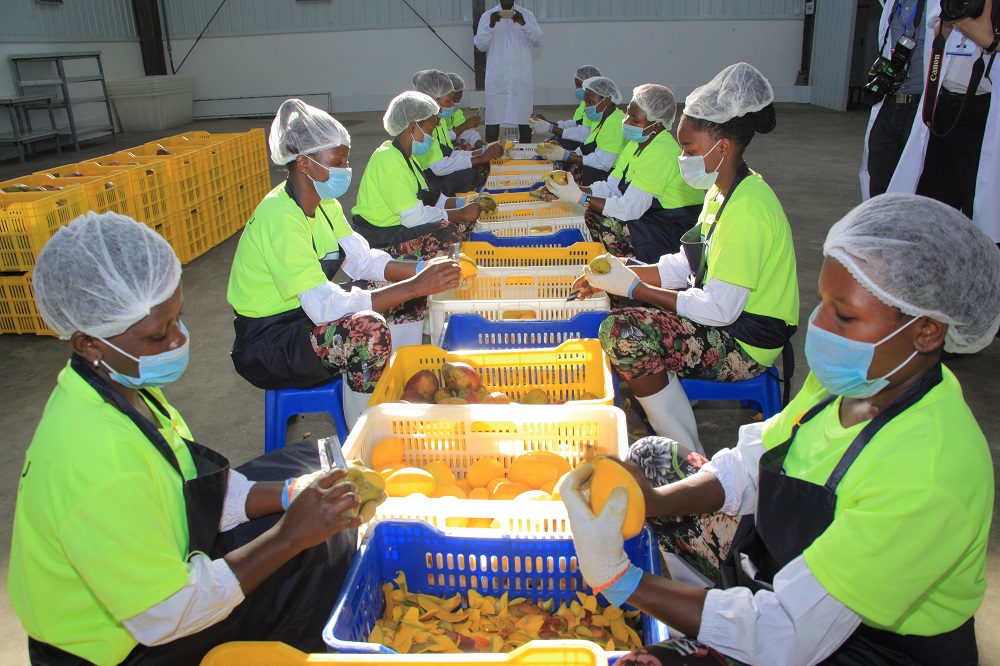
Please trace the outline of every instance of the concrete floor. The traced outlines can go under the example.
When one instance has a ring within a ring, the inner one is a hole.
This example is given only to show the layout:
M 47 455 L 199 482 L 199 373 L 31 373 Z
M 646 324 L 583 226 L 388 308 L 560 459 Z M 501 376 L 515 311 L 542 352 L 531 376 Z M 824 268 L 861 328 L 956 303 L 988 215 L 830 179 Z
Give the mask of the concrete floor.
M 830 226 L 860 201 L 857 173 L 867 112 L 838 113 L 803 105 L 780 105 L 776 131 L 756 139 L 747 151 L 749 166 L 762 173 L 780 197 L 793 229 L 798 262 L 802 322 L 817 303 L 816 290 L 823 241 Z M 238 240 L 235 236 L 184 268 L 185 321 L 192 334 L 192 362 L 184 377 L 167 391 L 172 403 L 183 413 L 199 441 L 218 449 L 237 465 L 263 452 L 263 394 L 235 374 L 228 356 L 232 340 L 232 311 L 226 300 L 227 277 Z M 66 343 L 47 337 L 0 335 L 0 401 L 5 415 L 0 443 L 0 578 L 6 587 L 11 522 L 23 457 L 59 370 L 66 362 L 70 353 Z M 994 379 L 1000 367 L 1000 344 L 972 356 L 948 361 L 965 388 L 967 399 L 989 440 L 995 467 L 1000 460 L 1000 384 Z M 26 166 L 13 161 L 0 163 L 0 180 L 105 154 L 186 130 L 234 132 L 269 126 L 269 120 L 220 120 L 200 122 L 167 132 L 120 135 L 116 144 L 107 139 L 87 143 L 79 153 L 45 154 L 33 157 Z M 977 617 L 981 664 L 1000 666 L 1000 592 L 1000 525 L 993 521 L 987 577 L 992 586 Z M 737 427 L 752 417 L 735 403 L 701 403 L 696 408 L 702 440 L 709 452 L 734 444 Z M 347 211 L 354 203 L 358 184 L 369 155 L 386 138 L 381 126 L 381 113 L 359 113 L 339 116 L 352 134 L 355 184 L 342 200 Z M 25 635 L 5 593 L 0 595 L 0 664 L 26 664 Z M 288 436 L 333 434 L 332 423 L 318 419 L 297 423 Z M 805 376 L 804 329 L 793 340 L 799 365 L 792 384 L 797 390 Z M 545 108 L 548 117 L 568 117 L 572 107 Z M 280 172 L 272 170 L 272 183 L 280 182 Z

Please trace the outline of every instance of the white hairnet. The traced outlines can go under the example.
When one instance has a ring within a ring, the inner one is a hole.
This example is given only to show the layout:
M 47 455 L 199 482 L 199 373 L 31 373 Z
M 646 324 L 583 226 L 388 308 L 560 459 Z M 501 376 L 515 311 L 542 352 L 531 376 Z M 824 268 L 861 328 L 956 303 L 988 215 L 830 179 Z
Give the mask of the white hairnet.
M 859 283 L 882 301 L 912 316 L 925 316 L 949 325 L 944 348 L 953 353 L 973 353 L 989 345 L 1000 326 L 1000 255 L 995 244 L 963 214 L 945 204 L 922 196 L 895 193 L 877 196 L 856 207 L 830 229 L 824 244 L 824 254 L 845 266 Z
M 596 77 L 600 77 L 601 73 L 597 67 L 593 66 L 582 66 L 577 68 L 575 78 L 584 81 L 589 78 Z
M 384 129 L 392 136 L 398 136 L 412 122 L 421 122 L 435 115 L 440 111 L 440 107 L 433 98 L 421 92 L 413 91 L 406 91 L 392 99 L 383 118 Z
M 771 104 L 775 98 L 769 82 L 757 69 L 746 63 L 741 62 L 730 66 L 721 71 L 712 81 L 696 89 L 686 97 L 684 115 L 720 124 L 749 113 L 759 111 Z
M 643 84 L 633 89 L 633 101 L 646 115 L 651 122 L 660 121 L 667 130 L 671 129 L 676 116 L 676 100 L 671 90 L 664 86 L 655 84 Z
M 124 216 L 111 212 L 100 214 L 90 211 L 57 231 L 40 252 L 33 271 L 33 284 L 35 299 L 42 318 L 62 339 L 68 339 L 76 330 L 102 339 L 119 335 L 148 315 L 152 309 L 172 296 L 181 281 L 181 266 L 173 250 L 164 238 L 147 226 Z
M 328 148 L 351 145 L 350 135 L 344 126 L 325 111 L 309 105 L 298 99 L 289 99 L 282 103 L 272 123 L 269 136 L 269 147 L 272 161 L 278 165 L 285 165 L 292 161 L 296 156 L 312 154 Z
M 454 91 L 456 92 L 463 92 L 465 85 L 464 79 L 456 73 L 448 73 L 447 76 L 451 79 Z
M 449 75 L 439 70 L 433 69 L 418 71 L 413 77 L 412 82 L 415 90 L 422 92 L 436 99 L 448 94 L 454 91 L 454 85 Z
M 609 97 L 614 105 L 621 103 L 622 97 L 618 88 L 612 80 L 606 77 L 597 76 L 591 77 L 583 81 L 583 88 L 591 91 L 603 97 Z

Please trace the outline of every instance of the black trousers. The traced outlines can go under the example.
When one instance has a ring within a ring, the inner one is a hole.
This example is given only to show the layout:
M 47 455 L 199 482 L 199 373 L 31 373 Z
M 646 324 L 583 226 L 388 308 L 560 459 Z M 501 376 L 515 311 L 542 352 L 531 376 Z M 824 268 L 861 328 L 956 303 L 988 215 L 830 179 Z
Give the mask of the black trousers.
M 938 200 L 959 210 L 971 219 L 973 215 L 973 208 L 980 157 L 990 105 L 990 95 L 978 95 L 962 108 L 964 96 L 942 91 L 939 96 L 934 121 L 934 128 L 937 133 L 948 132 L 944 136 L 930 135 L 922 174 L 915 193 Z M 1000 137 L 991 137 L 991 141 L 998 141 Z
M 906 104 L 897 104 L 893 96 L 887 96 L 871 128 L 868 143 L 868 169 L 870 180 L 870 193 L 873 197 L 886 192 L 908 139 L 918 107 L 917 102 Z
M 518 124 L 519 136 L 518 143 L 530 143 L 532 134 L 530 126 L 526 124 Z M 500 127 L 499 123 L 494 125 L 486 125 L 486 134 L 485 139 L 487 143 L 499 140 L 499 131 Z

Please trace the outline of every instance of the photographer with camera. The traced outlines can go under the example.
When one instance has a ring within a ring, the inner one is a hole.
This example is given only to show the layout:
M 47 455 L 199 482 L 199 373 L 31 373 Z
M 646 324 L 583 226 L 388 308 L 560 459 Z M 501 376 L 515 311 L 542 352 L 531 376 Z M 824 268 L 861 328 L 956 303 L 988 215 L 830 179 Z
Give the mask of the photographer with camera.
M 887 191 L 921 194 L 941 201 L 963 212 L 995 242 L 1000 243 L 1000 179 L 1000 105 L 991 105 L 991 70 L 1000 41 L 1000 0 L 926 0 L 925 21 L 921 24 L 922 48 L 916 46 L 907 70 L 914 76 L 919 69 L 925 90 L 916 106 L 910 133 L 894 171 L 890 173 Z M 863 197 L 867 198 L 878 193 L 876 179 L 877 126 L 886 102 L 873 108 L 861 174 Z M 889 17 L 897 17 L 899 2 L 887 2 L 883 16 L 883 28 L 889 27 Z M 872 69 L 873 87 L 885 87 L 884 82 L 875 82 L 881 72 L 893 69 L 877 62 Z M 913 65 L 918 50 L 924 59 L 918 69 Z
M 880 54 L 869 73 L 869 80 L 864 89 L 864 99 L 873 105 L 865 145 L 865 155 L 862 162 L 861 179 L 864 199 L 886 193 L 910 133 L 924 87 L 924 25 L 923 18 L 928 0 L 886 0 L 880 24 L 881 46 Z

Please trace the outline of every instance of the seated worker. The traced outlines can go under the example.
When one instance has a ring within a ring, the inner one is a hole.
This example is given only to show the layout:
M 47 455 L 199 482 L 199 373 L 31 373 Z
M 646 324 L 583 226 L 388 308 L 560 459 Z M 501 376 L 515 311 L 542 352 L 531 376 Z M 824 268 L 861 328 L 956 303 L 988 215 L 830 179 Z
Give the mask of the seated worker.
M 681 246 L 680 237 L 697 223 L 705 193 L 688 185 L 681 176 L 677 159 L 682 151 L 670 133 L 676 116 L 676 103 L 672 92 L 666 87 L 654 84 L 645 84 L 634 89 L 622 128 L 626 142 L 608 179 L 582 189 L 573 182 L 561 185 L 550 179 L 546 181 L 547 188 L 560 199 L 586 205 L 585 220 L 593 238 L 604 243 L 608 251 L 617 256 L 633 256 L 642 263 L 655 263 L 661 256 L 678 252 Z
M 344 404 L 349 425 L 365 408 L 393 348 L 422 342 L 422 325 L 427 296 L 460 283 L 458 265 L 445 258 L 423 261 L 395 261 L 384 251 L 371 249 L 365 239 L 349 227 L 337 198 L 347 192 L 352 178 L 349 166 L 350 135 L 340 123 L 325 112 L 296 99 L 284 101 L 272 123 L 269 140 L 272 161 L 288 170 L 288 178 L 262 199 L 242 234 L 233 261 L 227 296 L 236 313 L 232 359 L 237 373 L 261 389 L 310 388 L 327 382 L 344 372 Z M 351 282 L 341 285 L 333 281 L 341 268 Z
M 392 99 L 383 119 L 383 127 L 393 139 L 380 145 L 369 160 L 361 180 L 351 222 L 352 227 L 367 240 L 372 247 L 383 249 L 392 256 L 415 255 L 422 258 L 430 258 L 447 251 L 450 245 L 462 242 L 478 218 L 480 208 L 474 201 L 466 202 L 461 198 L 450 198 L 430 189 L 423 173 L 413 158 L 428 153 L 434 142 L 432 134 L 437 125 L 440 108 L 433 98 L 417 91 L 407 91 Z
M 455 110 L 450 118 L 442 118 L 443 124 L 448 128 L 448 135 L 452 142 L 453 147 L 458 150 L 466 150 L 481 149 L 486 145 L 481 136 L 476 129 L 481 123 L 481 117 L 477 114 L 467 118 L 460 106 L 463 98 L 465 83 L 463 78 L 456 73 L 446 73 L 452 82 L 454 90 L 452 96 Z
M 151 228 L 115 213 L 89 213 L 58 230 L 39 253 L 33 274 L 35 301 L 46 324 L 70 343 L 71 359 L 61 371 L 25 457 L 17 490 L 7 587 L 12 606 L 28 635 L 28 656 L 32 665 L 197 664 L 215 645 L 234 640 L 277 640 L 307 651 L 323 650 L 322 631 L 356 551 L 359 497 L 342 469 L 283 480 L 310 453 L 313 471 L 319 464 L 315 444 L 295 445 L 254 460 L 237 473 L 223 456 L 193 441 L 190 429 L 160 390 L 179 379 L 188 365 L 191 337 L 182 320 L 181 265 L 169 244 Z M 261 471 L 269 463 L 272 482 L 250 482 Z
M 768 370 L 794 332 L 800 307 L 791 231 L 780 202 L 765 181 L 746 166 L 742 155 L 756 132 L 769 133 L 776 124 L 771 86 L 757 70 L 744 63 L 725 68 L 715 79 L 689 94 L 677 133 L 683 154 L 678 160 L 682 176 L 692 187 L 709 188 L 698 225 L 689 232 L 683 252 L 664 255 L 656 265 L 627 267 L 612 255 L 610 274 L 595 274 L 588 269 L 574 285 L 584 298 L 597 290 L 632 299 L 649 305 L 614 309 L 601 325 L 599 335 L 603 348 L 642 406 L 654 431 L 701 452 L 694 415 L 677 376 L 728 382 L 747 380 Z M 713 170 L 707 173 L 705 164 L 710 158 Z
M 534 114 L 530 122 L 531 128 L 534 132 L 542 133 L 547 132 L 554 134 L 553 142 L 568 150 L 575 150 L 582 147 L 596 123 L 588 118 L 585 113 L 586 104 L 584 100 L 585 94 L 583 83 L 586 79 L 602 75 L 596 66 L 582 66 L 576 69 L 574 81 L 574 92 L 579 105 L 571 119 L 552 122 L 539 113 Z
M 779 415 L 741 428 L 735 448 L 718 451 L 710 462 L 664 438 L 645 438 L 632 445 L 627 466 L 643 489 L 646 513 L 663 549 L 693 561 L 696 554 L 715 590 L 637 572 L 623 553 L 620 527 L 628 505 L 624 488 L 615 489 L 599 517 L 580 494 L 592 466 L 578 467 L 561 487 L 584 579 L 614 604 L 628 603 L 681 631 L 687 638 L 646 647 L 621 659 L 620 664 L 784 664 L 973 666 L 979 662 L 973 618 L 985 597 L 987 552 L 996 489 L 990 449 L 953 373 L 941 364 L 942 352 L 973 353 L 989 345 L 1000 323 L 1000 256 L 991 240 L 960 213 L 939 202 L 909 194 L 889 194 L 869 199 L 848 214 L 828 231 L 819 281 L 819 304 L 810 317 L 805 346 L 810 372 L 801 391 Z
M 625 115 L 616 105 L 622 101 L 621 93 L 611 79 L 604 77 L 593 77 L 584 81 L 585 117 L 594 124 L 589 134 L 580 148 L 570 151 L 554 143 L 541 143 L 535 148 L 541 157 L 555 161 L 556 169 L 564 169 L 572 173 L 578 185 L 588 186 L 595 182 L 607 180 L 626 141 L 621 130 Z
M 457 108 L 453 99 L 454 89 L 451 78 L 444 72 L 434 69 L 417 72 L 412 81 L 415 90 L 433 98 L 440 108 L 437 115 L 438 121 L 432 132 L 433 141 L 430 150 L 423 154 L 413 156 L 413 160 L 422 170 L 429 187 L 449 197 L 476 190 L 484 185 L 490 174 L 490 161 L 503 155 L 503 147 L 496 143 L 491 144 L 478 151 L 459 150 L 454 148 L 447 123 L 451 119 Z

